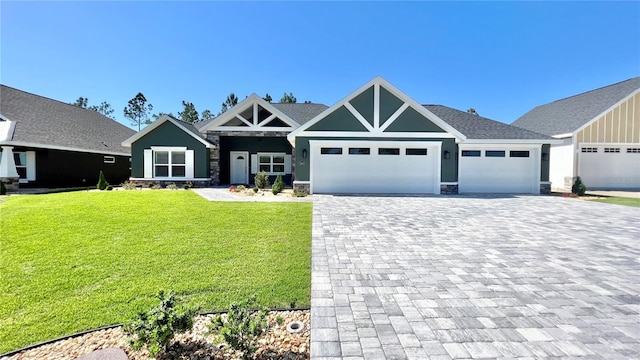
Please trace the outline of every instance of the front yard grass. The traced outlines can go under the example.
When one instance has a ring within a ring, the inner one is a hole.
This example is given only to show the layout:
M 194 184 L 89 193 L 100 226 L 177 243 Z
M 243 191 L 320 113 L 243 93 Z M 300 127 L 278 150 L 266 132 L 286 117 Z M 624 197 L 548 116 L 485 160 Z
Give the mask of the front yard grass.
M 172 289 L 190 304 L 199 305 L 203 311 L 226 309 L 231 302 L 256 294 L 259 305 L 273 307 L 310 306 L 311 203 L 271 203 L 209 202 L 190 191 L 148 191 L 77 192 L 42 195 L 11 196 L 0 204 L 0 354 L 28 345 L 84 330 L 126 321 L 155 302 L 154 295 L 161 289 Z
M 640 207 L 640 198 L 635 198 L 615 197 L 601 197 L 603 198 L 593 199 L 591 201 L 606 203 L 622 205 L 638 207 Z

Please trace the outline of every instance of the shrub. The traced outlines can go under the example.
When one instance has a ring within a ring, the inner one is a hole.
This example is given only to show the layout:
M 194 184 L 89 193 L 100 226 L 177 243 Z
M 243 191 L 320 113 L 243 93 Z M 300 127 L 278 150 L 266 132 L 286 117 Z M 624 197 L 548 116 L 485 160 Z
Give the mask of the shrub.
M 256 186 L 253 187 L 253 192 L 256 193 L 259 191 L 259 188 Z
M 166 188 L 167 189 L 173 190 L 177 190 L 178 188 L 176 184 L 175 183 L 171 183 L 167 185 Z
M 105 190 L 109 184 L 108 183 L 105 178 L 103 171 L 101 170 L 99 174 L 99 180 L 97 184 L 97 189 L 101 190 Z
M 238 185 L 236 188 L 236 192 L 242 192 L 247 188 L 243 185 Z
M 586 187 L 579 176 L 578 176 L 575 181 L 573 185 L 571 190 L 573 194 L 575 194 L 579 196 L 584 196 L 586 191 Z
M 278 175 L 272 187 L 272 193 L 275 195 L 281 192 L 285 188 L 285 184 L 282 178 L 282 175 Z
M 113 186 L 112 185 L 108 185 L 105 189 L 108 191 L 112 191 L 113 190 Z
M 230 193 L 231 192 L 234 192 L 235 190 L 235 186 L 231 185 L 229 188 Z
M 153 183 L 149 183 L 147 184 L 148 188 L 153 188 L 155 185 Z
M 305 191 L 294 190 L 293 196 L 294 195 L 296 197 L 305 197 L 309 194 Z
M 261 171 L 256 174 L 254 178 L 255 186 L 259 188 L 259 189 L 263 189 L 267 188 L 270 184 L 269 181 L 269 177 L 267 173 L 263 171 Z
M 162 189 L 162 185 L 160 184 L 151 184 L 150 187 L 153 191 L 154 190 Z
M 178 300 L 171 290 L 167 295 L 162 290 L 156 295 L 160 302 L 157 306 L 145 312 L 140 312 L 134 320 L 125 324 L 123 328 L 127 335 L 132 348 L 136 351 L 146 345 L 150 355 L 157 358 L 164 352 L 176 333 L 183 333 L 192 329 L 195 315 L 197 314 L 197 310 L 193 308 L 187 308 L 180 306 Z
M 5 182 L 0 181 L 0 195 L 5 195 L 7 191 L 6 187 L 4 183 Z
M 263 333 L 266 327 L 266 313 L 264 310 L 254 311 L 252 308 L 256 300 L 255 296 L 239 303 L 233 303 L 230 308 L 226 317 L 219 315 L 212 319 L 209 328 L 209 332 L 219 332 L 221 338 L 234 350 L 241 351 L 243 355 L 243 359 L 251 359 L 256 349 L 256 338 Z
M 275 319 L 275 320 L 278 325 L 282 325 L 284 322 L 284 318 L 282 317 L 283 316 L 277 315 Z
M 135 190 L 136 188 L 136 184 L 132 182 L 125 182 L 121 184 L 121 187 L 125 190 Z
M 186 182 L 183 186 L 182 185 L 183 189 L 187 190 L 192 188 L 193 187 L 193 183 L 191 182 Z

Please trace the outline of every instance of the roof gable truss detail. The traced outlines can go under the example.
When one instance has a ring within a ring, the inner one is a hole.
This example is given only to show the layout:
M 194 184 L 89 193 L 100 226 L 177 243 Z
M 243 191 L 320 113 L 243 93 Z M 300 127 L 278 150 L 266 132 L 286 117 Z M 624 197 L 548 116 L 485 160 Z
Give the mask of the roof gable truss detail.
M 292 131 L 297 128 L 299 124 L 255 94 L 253 94 L 223 114 L 206 126 L 200 129 L 203 132 L 218 129 L 244 131 Z
M 329 108 L 290 134 L 289 141 L 293 141 L 296 135 L 301 133 L 318 135 L 322 131 L 316 131 L 316 124 L 320 122 L 342 107 L 346 108 L 366 130 L 357 135 L 353 132 L 347 132 L 353 136 L 363 136 L 394 137 L 407 135 L 413 137 L 419 134 L 426 136 L 432 136 L 436 133 L 412 132 L 395 132 L 391 133 L 386 131 L 409 107 L 428 121 L 445 132 L 439 133 L 440 137 L 450 137 L 449 135 L 460 140 L 466 140 L 465 136 L 441 119 L 426 109 L 380 77 L 377 77 Z M 340 132 L 340 129 L 323 129 L 327 132 Z M 372 89 L 372 99 L 368 100 Z M 369 105 L 367 101 L 372 101 Z M 393 101 L 389 101 L 392 97 Z

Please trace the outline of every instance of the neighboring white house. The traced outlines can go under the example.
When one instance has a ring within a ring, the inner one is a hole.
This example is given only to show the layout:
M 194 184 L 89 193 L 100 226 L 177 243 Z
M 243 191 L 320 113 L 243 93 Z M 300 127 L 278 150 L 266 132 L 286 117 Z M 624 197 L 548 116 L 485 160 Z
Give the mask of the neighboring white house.
M 565 189 L 570 188 L 576 176 L 580 176 L 587 187 L 591 189 L 640 189 L 640 76 L 631 79 L 536 107 L 515 121 L 512 125 L 551 136 L 562 140 L 562 144 L 552 144 L 550 154 L 550 180 L 554 189 Z

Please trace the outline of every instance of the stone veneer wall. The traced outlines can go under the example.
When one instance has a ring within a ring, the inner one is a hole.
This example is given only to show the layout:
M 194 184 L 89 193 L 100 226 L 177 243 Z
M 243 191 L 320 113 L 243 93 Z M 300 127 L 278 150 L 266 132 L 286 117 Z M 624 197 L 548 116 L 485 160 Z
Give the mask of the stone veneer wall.
M 293 185 L 293 190 L 299 192 L 303 192 L 307 194 L 311 193 L 310 192 L 310 184 L 308 183 L 298 183 L 294 182 Z
M 441 195 L 457 195 L 458 193 L 458 186 L 456 183 L 455 185 L 449 184 L 441 184 L 440 187 L 440 191 Z
M 220 184 L 220 137 L 225 136 L 230 137 L 234 136 L 251 137 L 285 137 L 290 133 L 283 131 L 246 132 L 240 131 L 210 131 L 206 133 L 206 139 L 216 146 L 210 149 L 210 157 L 209 161 L 210 171 L 211 185 L 215 186 Z M 292 170 L 292 180 L 295 172 L 295 152 L 292 150 L 292 160 L 291 164 Z
M 7 191 L 18 191 L 19 189 L 19 178 L 2 178 L 0 181 L 2 181 Z
M 551 184 L 549 183 L 541 183 L 540 186 L 540 194 L 550 194 L 551 192 Z

